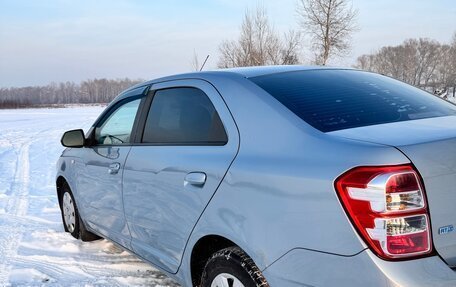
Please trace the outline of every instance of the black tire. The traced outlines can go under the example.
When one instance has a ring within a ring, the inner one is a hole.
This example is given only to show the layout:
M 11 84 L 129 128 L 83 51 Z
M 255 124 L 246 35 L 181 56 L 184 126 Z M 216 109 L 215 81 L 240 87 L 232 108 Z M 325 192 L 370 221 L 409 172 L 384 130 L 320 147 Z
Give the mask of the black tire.
M 201 282 L 201 287 L 210 287 L 215 278 L 222 274 L 229 274 L 237 279 L 246 287 L 269 287 L 269 285 L 259 269 L 255 264 L 252 259 L 239 248 L 237 247 L 230 247 L 221 250 L 213 254 L 211 258 L 207 262 L 202 275 Z
M 97 240 L 102 238 L 88 231 L 85 226 L 81 218 L 73 195 L 69 186 L 65 183 L 62 188 L 62 191 L 59 198 L 63 225 L 66 232 L 70 233 L 74 238 L 79 239 L 83 241 L 92 241 Z M 64 211 L 64 203 L 63 203 L 66 193 L 71 199 L 71 203 L 73 206 L 74 213 L 72 213 L 75 219 L 73 224 L 69 225 L 66 221 Z

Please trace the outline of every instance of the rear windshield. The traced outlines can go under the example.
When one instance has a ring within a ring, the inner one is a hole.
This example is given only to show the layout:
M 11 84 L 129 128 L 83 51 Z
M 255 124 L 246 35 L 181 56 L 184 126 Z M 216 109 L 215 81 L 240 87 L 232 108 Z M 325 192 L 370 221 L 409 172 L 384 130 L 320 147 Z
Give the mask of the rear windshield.
M 309 70 L 304 71 L 280 73 L 250 78 L 249 79 L 266 91 L 299 117 L 320 131 L 327 132 L 350 128 L 379 124 L 452 115 L 456 115 L 456 106 L 419 89 L 390 78 L 373 73 L 351 70 Z

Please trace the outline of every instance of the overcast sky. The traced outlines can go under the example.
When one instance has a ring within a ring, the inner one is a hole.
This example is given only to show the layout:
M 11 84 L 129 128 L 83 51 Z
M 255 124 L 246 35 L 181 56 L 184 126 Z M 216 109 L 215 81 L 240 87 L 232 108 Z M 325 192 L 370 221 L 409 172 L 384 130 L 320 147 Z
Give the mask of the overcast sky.
M 250 1 L 232 0 L 166 0 L 161 1 L 127 0 L 0 0 L 0 87 L 39 85 L 63 81 L 79 81 L 91 78 L 118 78 L 123 77 L 149 79 L 164 75 L 189 71 L 194 49 L 201 59 L 210 54 L 207 69 L 216 68 L 219 44 L 226 39 L 236 38 L 246 8 L 254 8 L 259 3 L 263 3 L 277 32 L 284 32 L 291 28 L 298 29 L 298 19 L 295 12 L 297 0 L 254 0 Z M 362 29 L 354 35 L 352 53 L 348 58 L 332 61 L 334 65 L 352 65 L 359 55 L 372 52 L 384 45 L 396 45 L 408 38 L 427 37 L 443 42 L 449 42 L 456 27 L 456 6 L 454 0 L 353 0 L 353 6 L 359 10 L 358 26 Z

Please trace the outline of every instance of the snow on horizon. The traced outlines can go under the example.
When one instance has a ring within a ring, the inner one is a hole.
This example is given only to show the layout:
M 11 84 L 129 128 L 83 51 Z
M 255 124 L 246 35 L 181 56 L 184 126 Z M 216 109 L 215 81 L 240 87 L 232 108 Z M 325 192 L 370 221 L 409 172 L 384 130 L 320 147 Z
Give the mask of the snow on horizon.
M 63 149 L 60 143 L 60 138 L 64 131 L 83 127 L 86 131 L 102 111 L 103 107 L 70 107 L 72 108 L 0 110 L 0 286 L 178 286 L 176 283 L 148 264 L 127 252 L 120 249 L 108 241 L 83 242 L 75 239 L 69 234 L 64 232 L 55 189 L 55 164 Z

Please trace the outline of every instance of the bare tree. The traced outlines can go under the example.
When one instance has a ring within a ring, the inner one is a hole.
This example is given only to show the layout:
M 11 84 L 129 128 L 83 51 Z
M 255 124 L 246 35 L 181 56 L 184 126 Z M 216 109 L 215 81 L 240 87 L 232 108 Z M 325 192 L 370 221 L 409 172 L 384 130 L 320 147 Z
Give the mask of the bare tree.
M 456 31 L 453 33 L 452 42 L 448 52 L 448 61 L 446 62 L 448 74 L 449 74 L 448 79 L 448 86 L 452 85 L 453 89 L 453 97 L 455 97 L 456 95 Z
M 191 67 L 192 71 L 199 71 L 200 69 L 200 64 L 199 60 L 198 55 L 196 52 L 196 50 L 194 50 L 193 55 L 191 62 Z
M 300 62 L 298 54 L 299 46 L 300 48 L 301 35 L 300 33 L 293 30 L 290 30 L 289 32 L 284 35 L 284 39 L 283 46 L 281 49 L 281 54 L 279 58 L 280 59 L 281 59 L 282 64 L 296 64 Z
M 299 63 L 299 58 L 298 54 L 300 39 L 300 35 L 298 32 L 290 31 L 281 38 L 275 31 L 268 18 L 267 13 L 264 7 L 258 6 L 253 13 L 246 11 L 241 27 L 240 35 L 237 40 L 228 40 L 223 42 L 219 48 L 221 54 L 218 65 L 221 68 L 248 66 L 270 65 L 279 64 L 295 64 Z
M 343 56 L 347 54 L 351 47 L 351 37 L 354 32 L 358 30 L 356 25 L 357 11 L 348 5 L 348 0 L 298 0 L 297 12 L 301 22 L 301 26 L 306 33 L 310 36 L 312 45 L 315 52 L 315 64 L 326 65 L 329 59 L 334 56 Z
M 376 59 L 374 55 L 362 55 L 357 58 L 357 63 L 353 66 L 356 67 L 359 69 L 365 70 L 368 71 L 375 71 Z
M 456 85 L 456 77 L 455 70 L 456 58 L 455 58 L 452 50 L 452 46 L 448 45 L 443 45 L 440 47 L 441 51 L 441 58 L 438 62 L 433 76 L 433 80 L 438 83 L 437 85 L 444 87 L 452 87 L 454 92 L 454 85 Z

